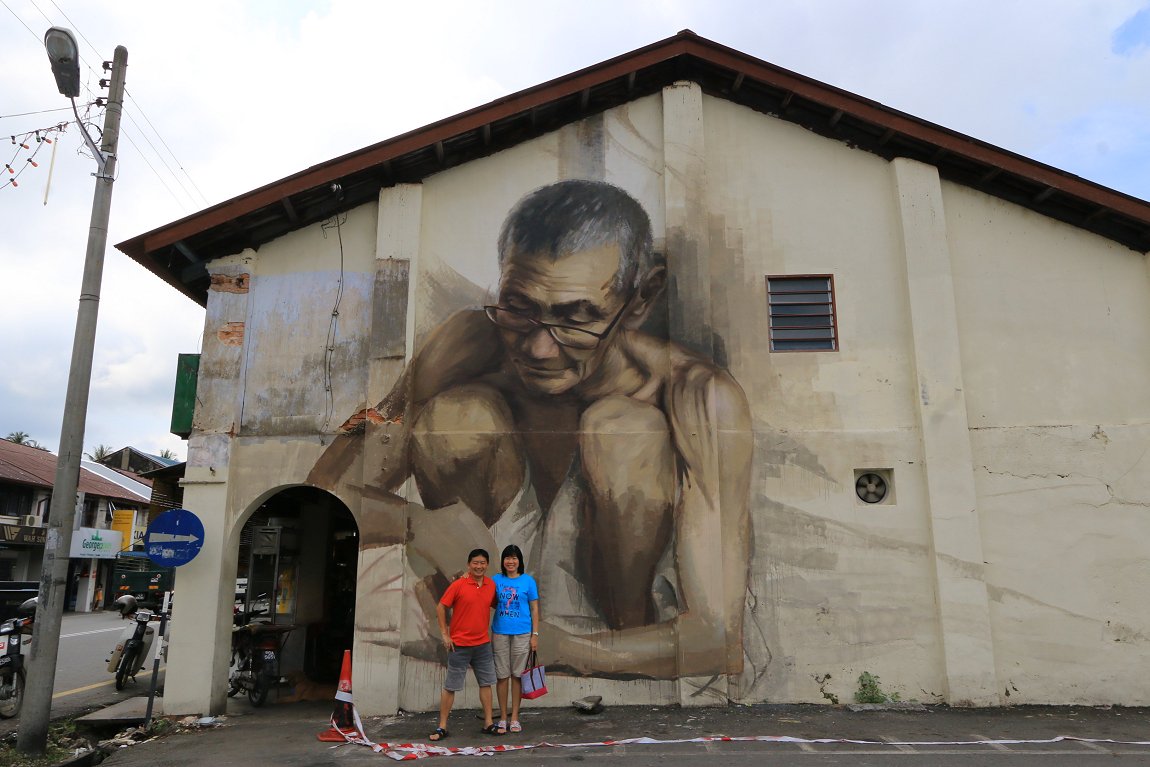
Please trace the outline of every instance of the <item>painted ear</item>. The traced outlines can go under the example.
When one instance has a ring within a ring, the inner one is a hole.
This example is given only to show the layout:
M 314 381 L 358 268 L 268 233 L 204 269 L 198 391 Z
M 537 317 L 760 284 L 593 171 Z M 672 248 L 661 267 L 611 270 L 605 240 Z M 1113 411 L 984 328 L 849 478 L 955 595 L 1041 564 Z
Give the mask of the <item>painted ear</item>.
M 636 329 L 643 323 L 655 303 L 665 288 L 666 282 L 666 268 L 662 265 L 658 265 L 651 268 L 640 282 L 633 300 L 633 305 L 623 323 L 630 329 Z

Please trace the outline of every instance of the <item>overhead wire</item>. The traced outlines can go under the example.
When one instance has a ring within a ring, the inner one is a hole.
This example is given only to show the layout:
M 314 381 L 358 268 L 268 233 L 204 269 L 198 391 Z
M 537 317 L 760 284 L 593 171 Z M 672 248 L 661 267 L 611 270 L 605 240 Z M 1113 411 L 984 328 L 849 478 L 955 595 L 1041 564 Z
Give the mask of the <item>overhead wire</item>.
M 4 164 L 3 172 L 7 174 L 0 186 L 0 190 L 10 186 L 19 188 L 18 178 L 30 167 L 39 167 L 35 158 L 45 143 L 50 145 L 54 142 L 47 134 L 53 132 L 62 133 L 72 121 L 49 127 L 26 132 L 18 137 L 14 135 L 10 137 L 12 144 L 16 147 L 9 162 Z M 17 162 L 23 150 L 31 152 L 23 164 Z M 35 136 L 36 148 L 32 149 L 29 143 Z
M 185 209 L 189 203 L 193 206 L 201 204 L 189 190 L 180 177 L 181 172 L 205 206 L 210 203 L 146 113 L 139 102 L 126 87 L 125 95 L 132 102 L 134 109 L 123 112 L 138 131 L 138 135 L 148 146 L 182 190 L 187 200 L 181 200 L 156 167 L 148 158 L 142 147 L 131 137 L 131 131 L 121 131 L 128 142 L 135 150 L 137 154 L 177 204 Z M 53 6 L 102 62 L 104 56 L 55 0 L 50 0 Z M 133 117 L 132 111 L 137 111 L 179 169 L 178 174 L 148 135 L 148 130 Z M 9 12 L 39 43 L 40 37 L 4 0 L 0 1 Z M 29 0 L 30 4 L 50 25 L 54 25 L 53 21 L 34 0 Z M 89 76 L 94 75 L 99 79 L 99 74 L 84 56 L 80 55 L 80 60 L 88 71 Z M 83 82 L 83 88 L 96 99 L 88 82 Z M 30 112 L 19 115 L 6 115 L 2 117 L 28 116 L 39 112 Z M 90 125 L 97 127 L 93 120 Z M 57 110 L 42 110 L 46 112 Z
M 135 98 L 129 88 L 125 87 L 125 96 L 131 100 L 139 114 L 143 118 L 200 197 L 203 204 L 208 205 L 209 201 L 196 184 L 147 115 L 141 104 Z M 163 155 L 155 146 L 149 138 L 143 128 L 134 119 L 130 111 L 123 112 L 131 122 L 135 123 L 140 130 L 140 135 L 149 145 L 166 168 L 183 190 L 193 204 L 197 204 L 177 174 L 167 162 Z M 88 45 L 97 55 L 101 55 L 98 50 L 63 10 L 54 0 L 50 0 L 52 4 Z
M 24 26 L 35 39 L 40 40 L 40 36 L 27 25 L 23 20 L 4 0 L 0 0 L 0 4 L 3 4 L 6 9 L 11 13 L 22 26 Z
M 56 108 L 29 112 L 9 114 L 10 115 L 0 115 L 0 119 L 4 119 L 31 116 L 61 111 L 70 111 L 70 107 L 62 107 Z
M 164 139 L 162 135 L 155 127 L 139 103 L 126 87 L 125 92 L 136 106 L 140 114 L 150 127 L 182 172 L 199 195 L 204 205 L 207 205 L 211 203 L 206 196 L 202 192 Z

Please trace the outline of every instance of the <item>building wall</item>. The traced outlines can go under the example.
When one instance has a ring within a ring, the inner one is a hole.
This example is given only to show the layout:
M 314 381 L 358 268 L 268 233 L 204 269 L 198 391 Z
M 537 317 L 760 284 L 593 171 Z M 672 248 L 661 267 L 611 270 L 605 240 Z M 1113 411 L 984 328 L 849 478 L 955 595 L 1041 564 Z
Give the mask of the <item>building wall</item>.
M 1145 258 L 1120 246 L 958 186 L 945 187 L 955 273 L 979 515 L 984 527 L 987 580 L 994 619 L 997 676 L 1013 702 L 1145 703 L 1150 693 L 1142 680 L 1126 671 L 1150 660 L 1150 619 L 1135 606 L 1150 573 L 1140 542 L 1148 535 L 1146 509 L 1150 491 L 1150 464 L 1146 457 L 1150 403 L 1144 382 L 1150 379 L 1150 305 Z
M 747 399 L 747 426 L 714 432 L 714 464 L 723 480 L 695 529 L 676 511 L 675 553 L 690 534 L 707 538 L 712 563 L 743 553 L 745 571 L 720 576 L 717 600 L 741 599 L 741 614 L 702 628 L 679 613 L 635 628 L 578 635 L 590 654 L 569 654 L 545 625 L 543 649 L 584 668 L 582 675 L 554 674 L 554 704 L 594 691 L 609 702 L 846 701 L 865 670 L 903 697 L 955 703 L 1149 703 L 1150 689 L 1128 670 L 1146 660 L 1148 630 L 1137 596 L 1150 586 L 1150 571 L 1137 546 L 1147 534 L 1147 397 L 1150 284 L 1145 256 L 964 187 L 940 181 L 933 167 L 873 156 L 680 84 L 483 159 L 381 193 L 379 203 L 213 264 L 194 432 L 190 440 L 184 503 L 206 522 L 206 550 L 178 573 L 182 609 L 198 616 L 195 625 L 177 613 L 166 703 L 172 712 L 222 710 L 230 600 L 239 529 L 259 503 L 280 488 L 306 483 L 327 489 L 354 513 L 361 533 L 354 675 L 357 705 L 366 713 L 434 708 L 442 681 L 432 609 L 447 577 L 462 570 L 468 547 L 519 541 L 505 520 L 489 525 L 459 503 L 429 510 L 414 480 L 390 484 L 414 411 L 386 409 L 415 353 L 438 344 L 456 311 L 494 302 L 500 274 L 494 242 L 506 213 L 527 191 L 570 177 L 606 181 L 626 191 L 645 208 L 668 269 L 667 291 L 645 328 L 697 356 L 704 370 L 727 372 Z M 833 274 L 839 337 L 836 352 L 769 354 L 766 275 Z M 638 634 L 649 637 L 650 678 L 631 680 L 608 660 Z M 853 490 L 860 469 L 887 470 L 894 493 L 884 504 L 864 504 Z M 544 614 L 560 585 L 553 559 L 527 562 L 544 584 Z M 748 490 L 738 489 L 738 443 L 744 430 L 753 446 Z M 503 433 L 468 419 L 451 428 L 483 440 Z M 743 503 L 749 509 L 748 530 L 728 524 Z M 713 662 L 694 657 L 717 641 Z M 692 578 L 679 555 L 679 587 Z

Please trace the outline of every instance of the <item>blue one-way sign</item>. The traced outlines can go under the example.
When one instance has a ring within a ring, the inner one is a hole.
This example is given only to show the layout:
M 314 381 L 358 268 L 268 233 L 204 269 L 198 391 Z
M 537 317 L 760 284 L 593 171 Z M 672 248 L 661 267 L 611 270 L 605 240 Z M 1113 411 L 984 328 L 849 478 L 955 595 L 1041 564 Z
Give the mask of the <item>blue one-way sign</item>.
M 177 567 L 188 563 L 196 556 L 202 547 L 204 536 L 204 528 L 202 522 L 190 511 L 183 509 L 173 509 L 164 512 L 154 519 L 148 527 L 145 537 L 145 553 L 151 561 L 159 566 Z

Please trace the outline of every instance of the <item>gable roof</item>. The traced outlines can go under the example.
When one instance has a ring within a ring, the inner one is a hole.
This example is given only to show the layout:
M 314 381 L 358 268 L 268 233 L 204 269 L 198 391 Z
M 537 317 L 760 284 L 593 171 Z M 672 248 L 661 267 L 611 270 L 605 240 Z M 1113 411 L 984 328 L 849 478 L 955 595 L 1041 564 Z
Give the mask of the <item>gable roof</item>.
M 204 306 L 209 282 L 205 262 L 242 251 L 376 199 L 380 188 L 418 181 L 437 172 L 504 149 L 590 115 L 652 93 L 680 80 L 695 81 L 707 93 L 797 124 L 887 158 L 908 157 L 937 166 L 942 177 L 967 185 L 1103 236 L 1141 252 L 1150 251 L 1150 203 L 812 79 L 684 31 L 659 42 L 315 166 L 120 243 L 117 248 Z
M 48 451 L 0 439 L 0 481 L 31 486 L 43 489 L 51 489 L 54 485 L 57 462 L 57 456 Z M 81 467 L 77 490 L 86 494 L 122 500 L 137 504 L 148 504 L 148 494 L 142 491 L 136 493 L 119 481 L 115 482 L 98 475 L 91 470 Z

